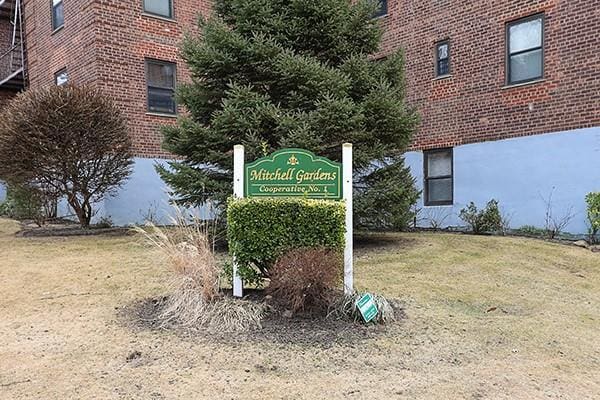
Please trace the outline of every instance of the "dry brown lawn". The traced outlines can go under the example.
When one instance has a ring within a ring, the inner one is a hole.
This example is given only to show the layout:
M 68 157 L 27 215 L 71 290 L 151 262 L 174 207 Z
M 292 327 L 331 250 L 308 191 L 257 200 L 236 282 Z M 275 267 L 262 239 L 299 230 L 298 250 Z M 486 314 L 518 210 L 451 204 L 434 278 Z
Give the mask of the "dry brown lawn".
M 131 237 L 99 237 L 32 239 L 16 238 L 17 223 L 0 219 L 0 399 L 303 399 L 600 399 L 600 254 L 578 248 L 529 239 L 441 234 L 401 234 L 372 236 L 357 253 L 356 286 L 400 299 L 407 317 L 384 333 L 357 343 L 339 344 L 329 347 L 263 342 L 215 342 L 198 336 L 188 337 L 170 332 L 136 329 L 123 322 L 117 309 L 147 297 L 160 295 L 165 272 L 157 255 Z M 127 356 L 137 350 L 141 356 L 128 362 Z

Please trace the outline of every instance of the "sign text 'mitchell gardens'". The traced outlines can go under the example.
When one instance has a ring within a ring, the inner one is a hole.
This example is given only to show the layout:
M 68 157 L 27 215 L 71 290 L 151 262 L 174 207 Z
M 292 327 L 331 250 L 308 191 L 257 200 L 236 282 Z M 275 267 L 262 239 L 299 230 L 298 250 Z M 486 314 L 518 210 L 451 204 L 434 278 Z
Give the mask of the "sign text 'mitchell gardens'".
M 317 156 L 305 150 L 293 149 L 285 149 L 248 165 L 246 169 L 245 190 L 249 197 L 272 196 L 321 198 L 336 199 L 341 196 L 341 169 L 339 164 Z

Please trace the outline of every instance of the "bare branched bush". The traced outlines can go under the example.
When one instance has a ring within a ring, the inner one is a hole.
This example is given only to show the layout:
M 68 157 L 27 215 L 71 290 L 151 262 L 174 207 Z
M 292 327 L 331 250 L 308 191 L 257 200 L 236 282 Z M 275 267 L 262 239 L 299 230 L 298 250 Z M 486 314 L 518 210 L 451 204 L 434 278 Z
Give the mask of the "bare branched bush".
M 444 207 L 435 207 L 431 208 L 427 208 L 425 212 L 424 220 L 429 226 L 429 227 L 435 231 L 440 230 L 444 227 L 448 218 L 450 218 L 451 214 L 450 210 Z
M 279 305 L 295 313 L 305 311 L 318 313 L 325 312 L 335 300 L 336 293 L 341 286 L 341 282 L 343 259 L 341 254 L 337 251 L 324 248 L 301 248 L 291 250 L 280 257 L 271 270 L 270 283 L 267 291 Z
M 511 225 L 513 217 L 513 213 L 508 213 L 503 210 L 500 210 L 500 234 L 505 235 L 509 234 L 511 230 Z
M 132 172 L 132 151 L 126 119 L 117 106 L 97 89 L 67 85 L 29 89 L 19 94 L 9 102 L 0 115 L 0 179 L 10 184 L 27 185 L 55 203 L 58 198 L 64 198 L 74 211 L 81 225 L 87 228 L 94 213 L 94 203 L 114 194 Z
M 554 189 L 553 187 L 547 199 L 541 196 L 545 206 L 544 228 L 546 235 L 549 239 L 554 239 L 558 237 L 570 223 L 574 219 L 575 215 L 573 211 L 573 206 L 570 206 L 565 209 L 563 213 L 557 214 L 554 208 L 553 197 Z

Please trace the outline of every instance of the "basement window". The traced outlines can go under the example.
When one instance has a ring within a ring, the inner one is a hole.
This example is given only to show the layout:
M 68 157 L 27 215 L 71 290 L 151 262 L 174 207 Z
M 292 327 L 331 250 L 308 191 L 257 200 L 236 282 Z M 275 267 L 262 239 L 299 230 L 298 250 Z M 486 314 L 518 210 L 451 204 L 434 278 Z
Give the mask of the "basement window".
M 424 152 L 424 178 L 425 176 L 424 186 L 425 206 L 453 205 L 453 150 L 451 149 L 437 149 Z
M 449 41 L 445 40 L 436 44 L 436 77 L 444 76 L 450 74 L 450 48 Z
M 52 0 L 52 27 L 53 31 L 57 30 L 62 27 L 63 27 L 64 23 L 64 9 L 63 0 Z
M 55 73 L 55 84 L 58 86 L 62 86 L 67 84 L 68 82 L 68 75 L 67 70 L 68 69 L 64 68 Z
M 506 31 L 507 53 L 506 66 L 507 84 L 516 84 L 541 79 L 544 71 L 543 67 L 544 19 L 543 13 L 522 19 L 507 24 Z
M 173 17 L 173 0 L 143 0 L 144 13 L 147 13 L 167 18 L 172 19 Z
M 153 113 L 170 114 L 176 114 L 175 92 L 176 78 L 176 63 L 146 59 L 146 66 L 147 95 L 148 99 L 148 111 Z

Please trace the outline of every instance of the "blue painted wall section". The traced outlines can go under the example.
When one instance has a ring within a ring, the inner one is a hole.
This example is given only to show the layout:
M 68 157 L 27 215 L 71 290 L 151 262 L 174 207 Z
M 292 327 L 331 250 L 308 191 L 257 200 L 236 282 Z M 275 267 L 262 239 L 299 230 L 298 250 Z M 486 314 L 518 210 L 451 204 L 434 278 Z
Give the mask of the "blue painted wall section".
M 592 191 L 600 191 L 600 126 L 578 130 L 464 145 L 454 148 L 454 206 L 423 207 L 423 199 L 418 200 L 421 210 L 418 225 L 426 227 L 433 218 L 445 226 L 464 226 L 457 214 L 472 200 L 480 208 L 493 198 L 499 201 L 502 211 L 510 216 L 512 229 L 531 224 L 542 229 L 544 223 L 547 199 L 552 195 L 553 213 L 559 218 L 571 209 L 574 217 L 565 230 L 575 234 L 583 234 L 587 232 L 585 195 Z M 174 210 L 169 203 L 168 189 L 154 169 L 156 163 L 166 164 L 166 160 L 136 158 L 133 174 L 116 196 L 105 200 L 96 206 L 97 212 L 94 223 L 102 217 L 108 217 L 117 225 L 143 223 L 151 214 L 156 223 L 169 223 Z M 416 179 L 418 187 L 423 189 L 423 152 L 407 152 L 406 161 Z M 62 203 L 60 209 L 62 215 L 70 214 L 67 205 Z M 208 210 L 200 210 L 196 212 L 203 217 L 209 217 Z M 5 188 L 0 183 L 0 201 L 5 195 Z
M 571 207 L 574 218 L 564 231 L 580 235 L 587 232 L 585 195 L 592 191 L 600 191 L 600 127 L 570 131 L 464 145 L 454 148 L 454 206 L 423 207 L 422 198 L 418 206 L 422 208 L 419 225 L 428 226 L 431 219 L 443 220 L 443 226 L 460 226 L 465 224 L 458 218 L 459 211 L 471 201 L 482 208 L 492 197 L 500 202 L 501 209 L 511 217 L 511 228 L 517 228 L 525 225 L 544 226 L 547 199 L 552 195 L 553 212 L 556 217 L 562 217 Z M 418 186 L 423 189 L 423 152 L 408 152 L 406 156 L 406 161 L 417 181 Z
M 117 196 L 105 199 L 98 213 L 97 218 L 104 216 L 110 218 L 115 225 L 142 224 L 149 219 L 158 224 L 167 224 L 171 222 L 171 218 L 174 214 L 174 209 L 170 203 L 169 190 L 154 168 L 156 164 L 166 165 L 167 160 L 136 158 L 132 175 L 119 192 Z

